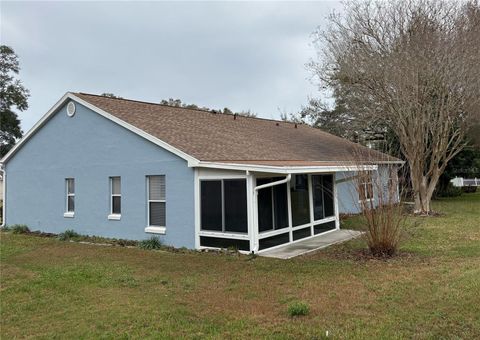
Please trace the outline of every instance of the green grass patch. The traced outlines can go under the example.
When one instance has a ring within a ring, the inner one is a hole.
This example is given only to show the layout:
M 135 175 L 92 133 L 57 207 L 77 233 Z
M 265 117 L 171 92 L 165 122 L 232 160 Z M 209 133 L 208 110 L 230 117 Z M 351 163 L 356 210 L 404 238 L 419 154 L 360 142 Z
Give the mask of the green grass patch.
M 288 306 L 287 311 L 288 315 L 292 317 L 301 316 L 305 316 L 309 314 L 310 310 L 310 309 L 309 305 L 304 302 L 295 302 L 293 303 L 292 303 Z

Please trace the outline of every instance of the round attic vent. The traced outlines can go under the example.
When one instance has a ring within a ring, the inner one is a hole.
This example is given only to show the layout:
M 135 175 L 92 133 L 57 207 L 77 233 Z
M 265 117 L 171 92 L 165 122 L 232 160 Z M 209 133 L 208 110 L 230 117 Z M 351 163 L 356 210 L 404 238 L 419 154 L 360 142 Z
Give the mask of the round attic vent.
M 75 114 L 76 108 L 75 103 L 71 101 L 71 102 L 68 103 L 67 108 L 67 114 L 70 118 L 71 117 Z

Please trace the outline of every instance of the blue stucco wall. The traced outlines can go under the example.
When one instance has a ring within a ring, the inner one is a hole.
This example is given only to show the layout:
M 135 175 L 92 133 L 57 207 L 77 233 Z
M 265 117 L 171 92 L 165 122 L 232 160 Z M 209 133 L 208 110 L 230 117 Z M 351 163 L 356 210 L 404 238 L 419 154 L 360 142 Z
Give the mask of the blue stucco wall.
M 337 184 L 338 202 L 339 213 L 348 214 L 356 214 L 361 212 L 361 206 L 359 202 L 359 197 L 357 189 L 357 184 L 355 180 L 351 180 L 347 181 L 344 181 Z M 392 166 L 388 165 L 378 165 L 378 171 L 374 172 L 373 180 L 375 183 L 373 186 L 375 200 L 374 201 L 376 207 L 379 201 L 379 190 L 383 189 L 383 200 L 385 201 L 388 196 L 388 182 Z M 355 172 L 340 172 L 336 174 L 336 181 L 340 181 L 343 179 L 355 176 Z
M 65 107 L 61 108 L 5 165 L 7 175 L 6 188 L 6 225 L 27 224 L 31 230 L 59 233 L 67 229 L 73 229 L 82 234 L 138 240 L 152 237 L 143 231 L 147 225 L 146 182 L 146 175 L 166 175 L 166 212 L 167 228 L 166 235 L 160 236 L 166 244 L 178 247 L 194 248 L 194 170 L 187 167 L 186 161 L 101 116 L 77 103 L 75 115 L 71 118 L 67 116 Z M 107 219 L 110 209 L 110 195 L 109 176 L 121 176 L 122 194 L 122 215 L 119 221 Z M 65 218 L 65 181 L 67 177 L 75 178 L 75 218 Z

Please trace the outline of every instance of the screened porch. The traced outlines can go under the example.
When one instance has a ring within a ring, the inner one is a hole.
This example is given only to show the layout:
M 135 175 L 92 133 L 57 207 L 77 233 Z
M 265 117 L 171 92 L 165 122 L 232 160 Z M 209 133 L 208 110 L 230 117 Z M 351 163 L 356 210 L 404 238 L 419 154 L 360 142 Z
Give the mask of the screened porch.
M 337 202 L 334 173 L 322 174 L 291 174 L 285 175 L 247 172 L 242 174 L 217 176 L 199 177 L 198 182 L 199 213 L 197 235 L 198 248 L 227 248 L 232 247 L 245 252 L 260 252 L 287 244 L 313 237 L 339 228 Z

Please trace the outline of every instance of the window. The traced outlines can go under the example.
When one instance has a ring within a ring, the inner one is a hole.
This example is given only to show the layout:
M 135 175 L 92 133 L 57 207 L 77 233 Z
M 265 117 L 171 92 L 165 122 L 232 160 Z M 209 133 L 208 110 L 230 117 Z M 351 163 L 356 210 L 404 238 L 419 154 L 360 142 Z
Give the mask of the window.
M 359 188 L 359 200 L 363 201 L 368 200 L 372 200 L 373 198 L 373 185 L 370 179 L 368 182 L 360 183 Z
M 74 216 L 75 206 L 75 185 L 74 178 L 67 178 L 65 179 L 66 187 L 66 211 L 64 214 L 65 217 L 72 217 Z
M 306 224 L 310 222 L 309 192 L 308 191 L 308 176 L 305 174 L 298 175 L 294 175 L 293 179 L 291 182 L 291 198 L 292 220 L 292 224 L 294 227 Z
M 248 226 L 247 219 L 246 179 L 225 179 L 223 180 L 203 180 L 200 182 L 201 216 L 201 229 L 208 231 L 243 233 L 247 233 Z
M 147 176 L 148 200 L 148 223 L 149 227 L 161 227 L 164 229 L 158 229 L 158 232 L 165 232 L 164 228 L 166 227 L 166 194 L 165 175 L 157 175 L 155 176 Z M 149 231 L 155 232 L 157 230 L 153 229 Z
M 121 214 L 121 177 L 110 177 L 110 189 L 111 193 L 110 206 L 110 215 L 107 217 L 110 219 L 119 219 L 119 218 Z

